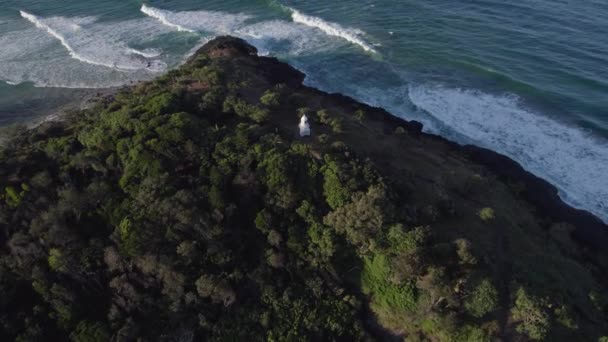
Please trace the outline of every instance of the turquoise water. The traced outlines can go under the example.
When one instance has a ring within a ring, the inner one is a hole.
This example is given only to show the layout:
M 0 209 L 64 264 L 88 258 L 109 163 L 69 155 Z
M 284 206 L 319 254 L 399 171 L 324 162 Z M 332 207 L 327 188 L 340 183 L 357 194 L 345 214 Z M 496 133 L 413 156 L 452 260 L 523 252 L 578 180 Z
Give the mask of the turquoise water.
M 308 74 L 306 83 L 331 92 L 341 92 L 373 105 L 382 106 L 398 116 L 423 122 L 426 130 L 463 143 L 474 143 L 506 154 L 558 187 L 563 198 L 572 205 L 589 210 L 608 222 L 608 42 L 608 3 L 604 1 L 526 0 L 511 4 L 498 0 L 348 0 L 336 1 L 306 0 L 203 1 L 185 0 L 120 1 L 58 0 L 2 0 L 0 10 L 0 125 L 33 116 L 47 104 L 64 102 L 80 94 L 76 89 L 113 87 L 152 78 L 179 64 L 207 40 L 222 34 L 232 34 L 248 40 L 264 54 L 276 56 L 293 64 Z

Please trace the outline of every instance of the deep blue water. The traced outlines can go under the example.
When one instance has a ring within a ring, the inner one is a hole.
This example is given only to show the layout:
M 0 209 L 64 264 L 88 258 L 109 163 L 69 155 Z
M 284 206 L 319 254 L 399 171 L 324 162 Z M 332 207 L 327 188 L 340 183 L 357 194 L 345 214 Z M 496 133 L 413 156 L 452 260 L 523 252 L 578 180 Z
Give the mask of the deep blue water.
M 574 1 L 560 0 L 523 0 L 513 4 L 498 0 L 344 0 L 338 1 L 304 0 L 230 0 L 226 1 L 164 0 L 139 1 L 111 0 L 0 0 L 0 125 L 31 118 L 50 106 L 80 95 L 74 88 L 99 88 L 117 86 L 154 77 L 177 65 L 208 39 L 221 34 L 238 35 L 257 46 L 261 53 L 276 56 L 293 64 L 308 74 L 307 83 L 328 91 L 341 92 L 368 103 L 384 107 L 396 115 L 424 122 L 426 130 L 465 143 L 474 143 L 503 153 L 519 161 L 529 170 L 555 184 L 569 204 L 590 210 L 608 222 L 608 2 L 601 0 Z

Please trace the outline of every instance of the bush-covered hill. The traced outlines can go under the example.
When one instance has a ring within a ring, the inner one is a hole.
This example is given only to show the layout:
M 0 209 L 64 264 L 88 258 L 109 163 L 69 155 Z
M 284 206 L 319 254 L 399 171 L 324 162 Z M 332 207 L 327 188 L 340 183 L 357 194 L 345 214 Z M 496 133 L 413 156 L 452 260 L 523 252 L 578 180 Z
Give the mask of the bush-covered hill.
M 330 95 L 302 86 L 303 74 L 273 59 L 257 57 L 254 48 L 235 38 L 219 38 L 206 45 L 184 66 L 152 82 L 143 83 L 96 102 L 91 108 L 67 114 L 61 122 L 49 122 L 15 135 L 0 152 L 0 341 L 203 341 L 308 341 L 405 339 L 409 341 L 484 341 L 499 340 L 596 341 L 608 333 L 607 255 L 577 243 L 570 235 L 578 227 L 556 220 L 525 200 L 526 184 L 504 179 L 467 157 L 456 145 L 420 133 L 417 125 L 388 117 L 386 113 L 337 95 Z M 301 139 L 296 126 L 302 113 L 311 117 L 313 137 Z

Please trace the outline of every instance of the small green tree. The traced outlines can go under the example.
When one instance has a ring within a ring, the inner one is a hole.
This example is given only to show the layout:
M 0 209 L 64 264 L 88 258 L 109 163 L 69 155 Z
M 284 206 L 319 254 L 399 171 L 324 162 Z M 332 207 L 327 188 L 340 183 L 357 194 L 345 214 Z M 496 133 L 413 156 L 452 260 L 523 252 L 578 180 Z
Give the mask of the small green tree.
M 272 90 L 267 90 L 262 96 L 259 101 L 264 105 L 268 107 L 276 107 L 280 105 L 280 95 L 278 92 L 270 91 Z
M 317 117 L 320 123 L 325 124 L 329 124 L 330 120 L 330 116 L 327 110 L 324 109 L 322 110 L 317 111 Z
M 489 221 L 494 219 L 495 217 L 495 213 L 493 209 L 488 207 L 484 208 L 482 208 L 478 213 L 479 217 L 484 221 Z
M 65 263 L 61 250 L 60 250 L 56 248 L 51 248 L 49 251 L 48 261 L 49 267 L 53 270 L 58 272 L 60 271 L 64 271 L 65 269 Z
M 111 337 L 107 327 L 102 323 L 98 322 L 82 321 L 78 323 L 76 329 L 70 335 L 70 339 L 75 342 L 104 342 L 109 341 Z
M 406 232 L 401 224 L 390 227 L 387 237 L 390 244 L 393 249 L 401 253 L 412 253 L 418 248 L 422 247 L 428 240 L 430 236 L 430 228 L 424 226 L 416 227 Z
M 15 208 L 19 205 L 26 194 L 30 189 L 26 184 L 21 184 L 21 192 L 15 188 L 11 186 L 7 186 L 5 189 L 4 199 L 7 204 L 11 207 Z
M 337 118 L 333 118 L 329 121 L 329 125 L 334 133 L 342 133 L 343 131 L 343 129 L 342 120 Z
M 498 301 L 498 292 L 489 279 L 483 279 L 475 288 L 465 303 L 465 307 L 470 314 L 475 317 L 480 318 L 491 312 L 495 311 L 497 309 Z
M 324 182 L 323 187 L 325 198 L 330 207 L 334 209 L 344 205 L 347 203 L 351 196 L 351 192 L 348 187 L 341 181 L 340 176 L 342 172 L 338 164 L 333 161 L 329 161 L 321 170 L 324 177 Z
M 539 299 L 528 294 L 524 288 L 522 286 L 516 291 L 515 304 L 511 311 L 514 319 L 520 322 L 516 329 L 519 332 L 527 335 L 531 339 L 536 340 L 540 340 L 544 339 L 549 331 L 550 325 L 549 316 L 543 307 L 544 305 L 543 300 Z
M 362 122 L 366 117 L 366 112 L 360 109 L 354 113 L 354 115 L 357 120 L 357 121 Z

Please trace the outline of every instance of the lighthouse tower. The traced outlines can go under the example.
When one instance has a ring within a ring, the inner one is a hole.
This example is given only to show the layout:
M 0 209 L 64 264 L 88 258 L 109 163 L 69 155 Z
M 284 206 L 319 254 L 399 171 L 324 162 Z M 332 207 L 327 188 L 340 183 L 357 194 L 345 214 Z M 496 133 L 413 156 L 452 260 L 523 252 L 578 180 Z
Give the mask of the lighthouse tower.
M 299 125 L 300 135 L 302 137 L 309 136 L 311 135 L 310 126 L 308 119 L 306 115 L 303 115 L 301 118 Z

